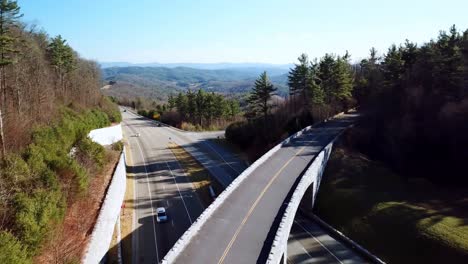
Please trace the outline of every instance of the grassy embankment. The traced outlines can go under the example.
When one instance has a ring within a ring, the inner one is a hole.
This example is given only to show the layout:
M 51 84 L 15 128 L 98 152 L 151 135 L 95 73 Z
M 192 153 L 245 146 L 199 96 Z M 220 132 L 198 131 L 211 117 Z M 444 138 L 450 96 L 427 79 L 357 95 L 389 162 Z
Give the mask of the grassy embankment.
M 170 143 L 169 147 L 181 165 L 185 172 L 189 175 L 190 179 L 194 186 L 198 195 L 206 208 L 209 206 L 213 200 L 210 195 L 209 190 L 209 185 L 212 185 L 214 189 L 217 194 L 222 190 L 221 186 L 214 181 L 212 181 L 209 172 L 197 161 L 187 152 L 181 147 L 173 143 Z
M 404 180 L 380 163 L 369 160 L 364 156 L 338 147 L 333 153 L 327 167 L 318 195 L 316 213 L 327 222 L 381 258 L 389 263 L 465 263 L 468 258 L 468 214 L 466 207 L 468 200 L 468 193 L 461 190 L 445 190 L 422 179 Z
M 10 153 L 1 165 L 0 180 L 0 190 L 7 195 L 1 197 L 0 212 L 4 220 L 0 229 L 0 263 L 29 263 L 33 261 L 41 263 L 52 262 L 59 260 L 71 262 L 79 260 L 83 249 L 82 244 L 87 238 L 87 231 L 95 219 L 92 217 L 84 219 L 72 215 L 74 211 L 94 210 L 88 214 L 93 215 L 95 208 L 87 207 L 83 210 L 74 210 L 90 203 L 83 202 L 91 197 L 99 197 L 101 188 L 96 183 L 101 181 L 112 159 L 106 150 L 86 137 L 91 129 L 106 126 L 120 118 L 118 110 L 112 109 L 107 114 L 100 109 L 77 111 L 67 108 L 63 108 L 58 119 L 50 124 L 36 127 L 31 134 L 31 143 L 24 149 L 16 153 Z M 73 229 L 83 233 L 73 248 L 64 242 Z M 75 152 L 69 152 L 74 147 Z M 76 224 L 69 225 L 72 221 Z

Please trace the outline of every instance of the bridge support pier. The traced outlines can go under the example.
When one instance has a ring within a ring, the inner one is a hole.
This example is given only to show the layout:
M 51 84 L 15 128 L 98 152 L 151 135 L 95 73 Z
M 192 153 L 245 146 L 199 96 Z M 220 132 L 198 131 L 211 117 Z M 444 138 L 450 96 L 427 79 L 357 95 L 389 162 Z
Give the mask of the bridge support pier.
M 287 242 L 284 246 L 283 254 L 281 259 L 280 264 L 287 264 Z
M 314 205 L 314 186 L 315 182 L 312 182 L 310 186 L 307 189 L 299 205 L 303 210 L 308 211 L 312 210 Z

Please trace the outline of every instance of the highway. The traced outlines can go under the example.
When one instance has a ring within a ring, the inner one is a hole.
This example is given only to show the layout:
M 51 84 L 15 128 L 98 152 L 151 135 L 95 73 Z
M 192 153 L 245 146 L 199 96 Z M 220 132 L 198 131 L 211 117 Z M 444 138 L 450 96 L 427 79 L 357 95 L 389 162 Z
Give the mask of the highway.
M 214 172 L 224 180 L 231 182 L 246 166 L 233 155 L 207 139 L 219 137 L 220 133 L 216 132 L 198 133 L 182 132 L 169 127 L 159 126 L 153 121 L 141 117 L 129 111 L 122 112 L 124 137 L 129 143 L 130 158 L 128 158 L 128 173 L 135 177 L 134 202 L 135 209 L 134 229 L 132 238 L 133 252 L 133 263 L 159 263 L 164 256 L 178 239 L 189 227 L 204 210 L 204 206 L 194 191 L 192 185 L 174 156 L 168 148 L 169 142 L 174 142 L 182 146 L 194 156 L 198 158 L 210 171 Z M 156 222 L 155 211 L 157 207 L 166 207 L 169 218 L 169 222 L 160 224 Z M 134 136 L 139 133 L 139 137 Z
M 288 200 L 290 191 L 309 163 L 321 150 L 325 146 L 352 122 L 356 115 L 344 115 L 338 119 L 332 120 L 314 128 L 283 147 L 264 163 L 260 165 L 257 169 L 236 188 L 220 207 L 215 210 L 213 214 L 203 225 L 196 235 L 189 242 L 176 259 L 176 263 L 264 263 L 268 257 L 275 231 Z
M 331 236 L 326 232 L 316 223 L 298 212 L 296 215 L 294 223 L 291 232 L 289 236 L 287 252 L 287 263 L 296 264 L 314 263 L 315 264 L 328 264 L 332 263 L 343 264 L 348 264 L 369 263 L 362 258 L 352 250 L 351 250 L 342 243 Z
M 213 171 L 220 173 L 228 180 L 234 178 L 247 167 L 236 155 L 209 140 L 220 136 L 221 132 L 211 132 L 201 133 L 183 132 L 169 127 L 159 126 L 153 121 L 146 119 L 127 111 L 123 113 L 123 126 L 125 138 L 129 142 L 132 164 L 128 171 L 136 177 L 135 192 L 135 202 L 136 210 L 133 238 L 133 263 L 158 263 L 182 234 L 187 230 L 204 209 L 191 184 L 173 155 L 167 148 L 169 141 L 175 142 L 188 150 Z M 292 230 L 288 244 L 288 263 L 363 263 L 356 255 L 331 237 L 311 220 L 298 216 Z M 165 206 L 170 218 L 168 223 L 158 224 L 155 217 L 155 208 Z M 140 133 L 140 137 L 135 137 L 135 133 Z M 213 260 L 205 263 L 217 263 Z

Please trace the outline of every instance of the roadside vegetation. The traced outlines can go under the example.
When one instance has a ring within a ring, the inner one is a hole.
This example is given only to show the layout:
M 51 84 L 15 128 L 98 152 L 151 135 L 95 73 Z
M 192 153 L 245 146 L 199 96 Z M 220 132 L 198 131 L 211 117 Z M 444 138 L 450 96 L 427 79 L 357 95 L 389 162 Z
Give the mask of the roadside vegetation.
M 170 143 L 169 147 L 178 161 L 181 165 L 183 169 L 189 176 L 190 181 L 191 181 L 195 188 L 195 190 L 203 203 L 203 206 L 206 208 L 212 203 L 213 199 L 210 194 L 209 187 L 211 184 L 217 194 L 218 194 L 222 191 L 221 186 L 214 181 L 212 181 L 209 173 L 200 163 L 181 147 L 173 143 Z
M 231 123 L 240 119 L 243 119 L 238 101 L 234 99 L 226 99 L 223 95 L 214 93 L 208 93 L 201 89 L 196 91 L 189 90 L 186 92 L 179 92 L 176 96 L 170 95 L 167 103 L 158 104 L 154 101 L 150 101 L 138 98 L 134 101 L 119 101 L 120 104 L 126 105 L 136 109 L 140 115 L 162 122 L 181 129 L 190 131 L 223 130 Z
M 290 96 L 284 103 L 276 106 L 265 104 L 275 93 L 270 84 L 262 74 L 251 93 L 251 100 L 246 111 L 247 120 L 231 124 L 226 130 L 226 138 L 246 152 L 252 162 L 281 140 L 302 128 L 356 106 L 363 116 L 344 137 L 344 147 L 335 150 L 327 167 L 317 202 L 316 213 L 351 238 L 390 263 L 464 263 L 468 257 L 468 216 L 466 212 L 468 187 L 465 165 L 468 154 L 468 60 L 468 30 L 460 33 L 454 25 L 447 31 L 443 31 L 434 39 L 419 46 L 409 41 L 401 45 L 392 45 L 384 55 L 371 48 L 369 57 L 356 64 L 351 64 L 349 54 L 339 56 L 327 54 L 323 57 L 310 62 L 305 54 L 299 57 L 299 62 L 289 73 Z
M 348 109 L 355 105 L 355 101 L 352 95 L 353 89 L 353 69 L 349 61 L 350 57 L 347 53 L 343 56 L 339 56 L 327 54 L 319 60 L 309 61 L 307 55 L 303 54 L 299 57 L 299 62 L 290 72 L 288 76 L 290 91 L 290 96 L 285 100 L 278 103 L 273 100 L 277 90 L 270 81 L 266 72 L 258 78 L 248 98 L 248 103 L 245 115 L 246 120 L 231 124 L 226 130 L 226 139 L 237 145 L 247 153 L 251 161 L 255 160 L 284 138 L 309 125 L 329 117 L 337 113 Z
M 315 213 L 327 222 L 345 234 L 388 263 L 464 263 L 468 257 L 468 215 L 465 209 L 468 196 L 465 188 L 449 189 L 438 186 L 422 178 L 414 178 L 406 179 L 395 173 L 381 162 L 370 160 L 367 156 L 344 147 L 340 146 L 333 151 L 323 178 L 317 198 Z
M 61 36 L 51 37 L 37 27 L 25 24 L 20 21 L 22 14 L 16 1 L 7 0 L 0 2 L 0 85 L 0 263 L 24 263 L 39 262 L 48 263 L 60 261 L 79 261 L 81 252 L 76 252 L 71 255 L 59 250 L 53 253 L 53 258 L 42 261 L 40 256 L 52 252 L 52 241 L 61 235 L 64 219 L 69 209 L 90 195 L 90 187 L 108 166 L 112 159 L 109 152 L 99 145 L 92 142 L 87 136 L 91 129 L 102 127 L 121 120 L 120 113 L 115 105 L 99 93 L 100 76 L 97 64 L 79 57 Z

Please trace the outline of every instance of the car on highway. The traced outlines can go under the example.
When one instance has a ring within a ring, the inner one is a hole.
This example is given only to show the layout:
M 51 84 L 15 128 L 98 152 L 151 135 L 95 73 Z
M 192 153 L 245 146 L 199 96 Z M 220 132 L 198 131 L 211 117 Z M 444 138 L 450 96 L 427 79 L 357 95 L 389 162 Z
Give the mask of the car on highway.
M 156 209 L 157 213 L 157 217 L 156 218 L 158 223 L 166 222 L 168 219 L 168 215 L 167 217 L 166 211 L 164 207 L 160 207 Z

